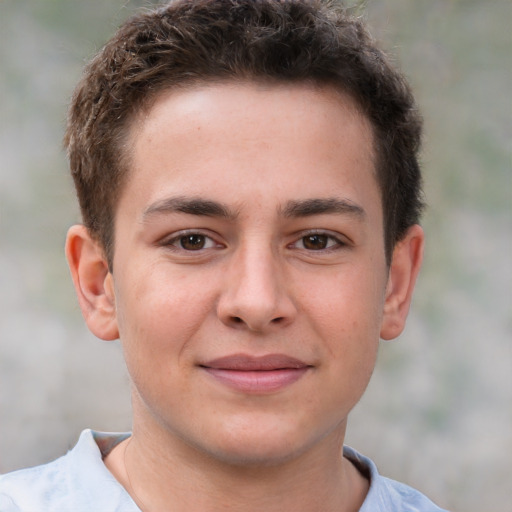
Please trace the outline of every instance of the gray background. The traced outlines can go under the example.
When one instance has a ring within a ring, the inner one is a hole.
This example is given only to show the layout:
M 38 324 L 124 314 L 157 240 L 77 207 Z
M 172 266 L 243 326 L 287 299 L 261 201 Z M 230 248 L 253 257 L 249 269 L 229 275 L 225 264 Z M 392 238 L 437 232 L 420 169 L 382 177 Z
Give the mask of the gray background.
M 427 130 L 423 158 L 429 207 L 424 223 L 427 233 L 427 254 L 408 325 L 400 340 L 381 345 L 378 367 L 367 393 L 352 415 L 347 442 L 374 459 L 383 473 L 420 488 L 445 507 L 470 512 L 509 510 L 512 443 L 512 178 L 511 153 L 512 5 L 508 0 L 369 0 L 367 14 L 376 36 L 393 52 L 413 84 L 425 116 Z M 52 460 L 74 444 L 81 429 L 122 430 L 130 429 L 129 386 L 118 343 L 101 343 L 88 333 L 82 321 L 64 260 L 63 245 L 67 227 L 79 219 L 61 145 L 66 105 L 84 63 L 134 8 L 149 2 L 110 0 L 0 0 L 0 472 Z

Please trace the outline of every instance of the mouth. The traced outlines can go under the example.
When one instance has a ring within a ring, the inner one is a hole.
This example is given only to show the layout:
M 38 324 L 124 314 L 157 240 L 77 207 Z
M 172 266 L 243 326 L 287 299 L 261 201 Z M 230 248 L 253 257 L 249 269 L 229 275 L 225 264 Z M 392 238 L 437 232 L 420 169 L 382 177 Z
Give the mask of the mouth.
M 253 394 L 264 394 L 278 391 L 289 386 L 299 380 L 313 367 L 298 359 L 282 354 L 272 354 L 256 357 L 243 354 L 235 354 L 213 360 L 200 365 L 209 375 L 222 384 L 241 392 Z

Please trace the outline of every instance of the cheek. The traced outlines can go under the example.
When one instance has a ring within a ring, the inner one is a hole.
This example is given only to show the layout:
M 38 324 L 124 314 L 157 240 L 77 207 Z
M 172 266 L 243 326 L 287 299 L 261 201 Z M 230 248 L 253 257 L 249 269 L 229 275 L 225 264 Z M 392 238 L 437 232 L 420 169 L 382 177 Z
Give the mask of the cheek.
M 330 337 L 356 340 L 360 342 L 366 339 L 372 341 L 379 338 L 380 327 L 385 289 L 382 279 L 377 279 L 373 273 L 366 268 L 361 270 L 355 269 L 345 272 L 341 269 L 339 273 L 331 275 L 328 279 L 323 280 L 322 285 L 309 286 L 304 290 L 302 302 L 305 310 L 309 311 L 317 329 L 329 331 Z
M 145 272 L 132 272 L 116 290 L 117 315 L 120 337 L 128 359 L 132 353 L 143 359 L 151 359 L 153 365 L 158 365 L 165 360 L 176 358 L 201 327 L 212 308 L 214 301 L 211 290 L 201 285 L 201 279 L 192 279 L 183 273 L 175 272 L 171 276 L 164 264 L 153 268 L 146 268 Z M 157 352 L 162 353 L 162 358 L 154 357 Z
M 307 308 L 310 312 L 309 318 L 313 329 L 322 341 L 322 349 L 327 370 L 329 384 L 326 388 L 332 390 L 329 399 L 340 407 L 348 407 L 348 411 L 357 403 L 367 386 L 375 365 L 379 343 L 382 302 L 384 285 L 376 286 L 376 281 L 368 271 L 353 269 L 348 273 L 340 272 L 310 294 Z

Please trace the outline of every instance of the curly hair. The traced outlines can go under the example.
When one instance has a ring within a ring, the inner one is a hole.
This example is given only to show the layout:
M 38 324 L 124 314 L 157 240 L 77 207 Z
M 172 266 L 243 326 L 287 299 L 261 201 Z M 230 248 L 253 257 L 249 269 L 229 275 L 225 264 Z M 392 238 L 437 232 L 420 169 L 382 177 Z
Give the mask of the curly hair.
M 337 0 L 174 0 L 160 8 L 138 14 L 125 22 L 87 66 L 73 96 L 69 111 L 65 143 L 84 223 L 92 235 L 100 241 L 110 265 L 113 257 L 115 209 L 129 172 L 129 149 L 126 144 L 129 122 L 162 91 L 214 81 L 266 81 L 272 83 L 309 83 L 332 86 L 350 95 L 372 124 L 376 157 L 376 174 L 381 193 L 384 213 L 386 257 L 389 263 L 394 245 L 403 237 L 410 226 L 418 222 L 422 210 L 421 175 L 418 157 L 421 139 L 422 122 L 408 83 L 370 36 L 361 20 L 353 16 Z

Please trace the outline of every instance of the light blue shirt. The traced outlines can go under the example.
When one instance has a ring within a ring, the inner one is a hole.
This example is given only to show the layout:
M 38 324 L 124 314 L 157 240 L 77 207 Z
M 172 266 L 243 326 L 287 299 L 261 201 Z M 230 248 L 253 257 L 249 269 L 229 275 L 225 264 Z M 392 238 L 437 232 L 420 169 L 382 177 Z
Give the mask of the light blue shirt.
M 128 437 L 130 433 L 104 433 L 86 430 L 82 433 L 76 446 L 64 456 L 48 464 L 17 471 L 0 476 L 0 512 L 141 512 L 125 490 L 104 465 L 103 457 L 119 443 Z M 422 494 L 408 486 L 380 476 L 374 463 L 351 448 L 345 446 L 343 455 L 355 464 L 358 469 L 370 479 L 370 490 L 359 512 L 444 512 Z

